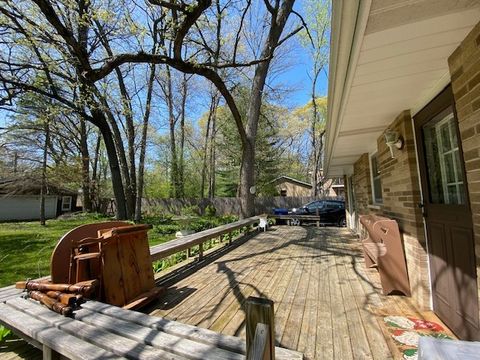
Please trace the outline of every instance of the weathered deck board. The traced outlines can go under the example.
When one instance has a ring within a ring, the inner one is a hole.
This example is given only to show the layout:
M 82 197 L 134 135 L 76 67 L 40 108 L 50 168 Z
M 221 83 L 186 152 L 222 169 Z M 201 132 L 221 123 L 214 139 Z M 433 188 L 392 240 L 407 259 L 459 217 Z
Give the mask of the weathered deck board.
M 240 246 L 188 277 L 180 280 L 171 287 L 152 313 L 214 330 L 224 334 L 245 337 L 243 301 L 250 295 L 267 297 L 275 302 L 275 313 L 276 341 L 278 345 L 303 352 L 307 359 L 391 359 L 393 355 L 379 323 L 386 309 L 397 314 L 422 315 L 408 298 L 382 295 L 377 273 L 372 269 L 365 269 L 359 241 L 345 229 L 277 226 L 269 231 L 260 233 Z
M 365 269 L 358 239 L 350 235 L 346 229 L 332 228 L 298 227 L 277 226 L 266 232 L 259 233 L 241 245 L 224 254 L 191 275 L 175 282 L 155 306 L 151 307 L 151 313 L 175 320 L 211 329 L 227 335 L 245 337 L 245 325 L 244 300 L 250 295 L 268 297 L 275 302 L 276 344 L 303 352 L 307 359 L 391 359 L 397 355 L 392 347 L 392 340 L 385 338 L 384 330 L 380 325 L 383 316 L 389 314 L 421 316 L 431 316 L 430 320 L 439 321 L 432 316 L 423 314 L 405 297 L 382 295 L 378 275 L 374 269 Z M 138 319 L 138 324 L 154 328 L 158 325 L 148 324 L 148 317 Z M 92 310 L 98 311 L 99 303 L 88 303 Z M 19 357 L 28 358 L 31 353 L 22 355 L 19 350 Z M 191 337 L 201 336 L 193 331 Z M 187 327 L 181 331 L 191 332 Z

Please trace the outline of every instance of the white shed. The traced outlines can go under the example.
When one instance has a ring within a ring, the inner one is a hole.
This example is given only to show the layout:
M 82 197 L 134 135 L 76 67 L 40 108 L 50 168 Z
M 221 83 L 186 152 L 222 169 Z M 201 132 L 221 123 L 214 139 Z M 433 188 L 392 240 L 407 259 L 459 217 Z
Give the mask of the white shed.
M 0 221 L 29 220 L 36 220 L 40 218 L 40 186 L 38 181 L 34 179 L 22 178 L 24 179 L 16 179 L 0 180 Z M 45 216 L 47 219 L 56 217 L 64 213 L 78 210 L 76 204 L 77 192 L 70 190 L 61 188 L 48 183 L 45 199 Z

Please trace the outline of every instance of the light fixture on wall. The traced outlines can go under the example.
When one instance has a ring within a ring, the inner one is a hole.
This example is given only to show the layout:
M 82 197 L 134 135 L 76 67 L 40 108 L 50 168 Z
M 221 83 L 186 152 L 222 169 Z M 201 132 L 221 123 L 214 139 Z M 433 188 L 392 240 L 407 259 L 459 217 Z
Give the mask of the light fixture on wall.
M 386 145 L 390 148 L 391 158 L 395 158 L 394 153 L 394 148 L 395 146 L 399 150 L 403 148 L 404 142 L 402 136 L 396 131 L 391 129 L 387 129 L 384 135 L 385 139 Z

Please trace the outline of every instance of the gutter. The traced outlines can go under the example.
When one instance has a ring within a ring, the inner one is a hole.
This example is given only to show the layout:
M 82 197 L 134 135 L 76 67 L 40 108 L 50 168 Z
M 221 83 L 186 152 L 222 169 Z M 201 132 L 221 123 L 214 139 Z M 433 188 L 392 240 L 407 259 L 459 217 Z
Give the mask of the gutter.
M 329 70 L 329 84 L 328 88 L 327 113 L 324 164 L 325 175 L 329 176 L 329 168 L 336 140 L 341 127 L 345 109 L 348 99 L 362 45 L 366 27 L 368 20 L 372 0 L 360 0 L 356 1 L 348 0 L 334 0 L 332 3 L 332 13 Z

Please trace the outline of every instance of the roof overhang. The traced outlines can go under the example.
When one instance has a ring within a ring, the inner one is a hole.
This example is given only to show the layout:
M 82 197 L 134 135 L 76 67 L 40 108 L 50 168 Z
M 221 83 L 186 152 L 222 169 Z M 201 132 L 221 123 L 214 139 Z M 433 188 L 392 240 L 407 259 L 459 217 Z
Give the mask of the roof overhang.
M 450 81 L 447 59 L 480 19 L 480 2 L 469 0 L 368 0 L 362 1 L 334 0 L 332 4 L 332 21 L 328 100 L 328 110 L 326 130 L 324 170 L 327 176 L 332 177 L 353 173 L 353 163 L 364 153 L 370 153 L 376 151 L 377 139 L 398 114 L 409 109 L 413 115 L 438 94 Z

